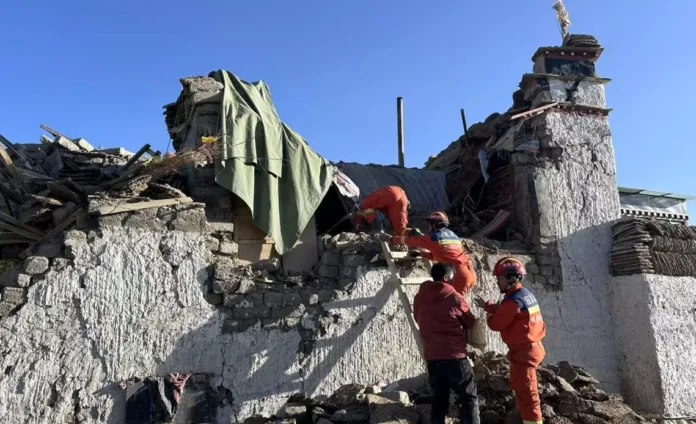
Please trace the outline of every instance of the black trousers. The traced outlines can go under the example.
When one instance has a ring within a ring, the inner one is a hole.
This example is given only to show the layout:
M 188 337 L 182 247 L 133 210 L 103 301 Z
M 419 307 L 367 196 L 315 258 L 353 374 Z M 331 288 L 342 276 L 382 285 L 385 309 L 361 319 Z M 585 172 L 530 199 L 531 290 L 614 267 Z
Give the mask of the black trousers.
M 431 424 L 444 424 L 449 408 L 450 389 L 458 395 L 460 404 L 460 424 L 480 424 L 477 394 L 473 370 L 469 361 L 465 358 L 461 359 L 433 360 L 427 360 L 427 366 L 429 377 L 429 381 L 433 394 L 431 417 Z

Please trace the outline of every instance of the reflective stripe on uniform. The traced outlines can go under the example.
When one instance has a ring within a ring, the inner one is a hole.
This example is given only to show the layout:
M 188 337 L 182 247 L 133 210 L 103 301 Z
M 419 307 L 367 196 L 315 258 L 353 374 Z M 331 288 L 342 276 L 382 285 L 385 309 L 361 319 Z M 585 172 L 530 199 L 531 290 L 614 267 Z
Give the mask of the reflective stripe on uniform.
M 528 309 L 528 313 L 531 315 L 536 313 L 540 313 L 540 309 L 539 305 L 534 305 L 536 306 L 533 306 Z
M 543 421 L 529 421 L 525 420 L 524 422 L 523 420 L 523 424 L 543 424 Z
M 459 240 L 454 240 L 442 239 L 444 240 L 439 240 L 438 243 L 442 245 L 455 244 L 461 244 L 461 241 Z
M 366 209 L 361 212 L 364 214 L 375 213 L 375 210 L 373 209 Z

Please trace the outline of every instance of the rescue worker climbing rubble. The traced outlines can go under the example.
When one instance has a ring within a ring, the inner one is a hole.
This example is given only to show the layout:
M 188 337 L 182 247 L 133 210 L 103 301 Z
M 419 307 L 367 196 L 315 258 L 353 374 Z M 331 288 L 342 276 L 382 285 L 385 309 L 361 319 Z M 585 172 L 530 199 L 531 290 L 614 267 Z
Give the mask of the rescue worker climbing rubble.
M 415 230 L 407 228 L 408 222 L 408 212 L 410 204 L 403 189 L 397 186 L 387 186 L 376 190 L 366 196 L 357 208 L 353 224 L 358 229 L 362 223 L 363 219 L 370 225 L 374 225 L 378 211 L 386 215 L 390 222 L 393 230 L 393 235 L 406 235 Z
M 491 330 L 500 332 L 502 339 L 509 348 L 508 357 L 510 365 L 510 385 L 515 396 L 516 406 L 525 424 L 542 423 L 541 405 L 538 391 L 536 370 L 546 354 L 541 341 L 545 337 L 546 327 L 541 314 L 538 302 L 532 293 L 521 285 L 526 272 L 524 265 L 515 258 L 507 257 L 497 261 L 492 274 L 497 278 L 498 287 L 505 297 L 498 306 L 477 296 L 474 300 L 475 304 L 488 312 L 487 323 Z
M 420 256 L 426 259 L 449 264 L 453 266 L 455 273 L 452 284 L 457 292 L 464 295 L 476 285 L 476 275 L 469 255 L 463 251 L 460 238 L 448 228 L 449 220 L 446 214 L 440 210 L 429 215 L 426 219 L 430 224 L 430 233 L 423 236 L 395 236 L 392 241 L 396 244 L 405 244 L 409 247 L 425 248 L 429 252 L 421 252 Z

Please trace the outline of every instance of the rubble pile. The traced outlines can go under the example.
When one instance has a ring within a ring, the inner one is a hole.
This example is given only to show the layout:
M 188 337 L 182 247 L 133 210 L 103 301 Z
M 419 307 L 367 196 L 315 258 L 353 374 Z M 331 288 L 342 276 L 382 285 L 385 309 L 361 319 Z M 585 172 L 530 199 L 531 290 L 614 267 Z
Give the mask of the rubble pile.
M 414 424 L 430 422 L 431 395 L 427 387 L 417 391 L 399 391 L 397 382 L 388 386 L 384 381 L 373 385 L 348 384 L 341 387 L 329 397 L 312 398 L 301 392 L 290 397 L 286 406 L 273 417 L 253 417 L 246 420 L 246 424 L 276 423 L 281 424 L 356 424 L 369 423 L 392 424 Z M 582 368 L 564 361 L 554 365 L 543 364 L 538 370 L 538 381 L 544 421 L 551 424 L 597 424 L 616 423 L 627 424 L 645 422 L 645 420 L 624 403 L 619 395 L 610 395 L 597 388 L 598 381 Z M 490 352 L 483 354 L 473 352 L 470 356 L 474 363 L 474 369 L 478 392 L 481 424 L 510 424 L 523 422 L 515 408 L 515 399 L 508 383 L 509 365 L 505 356 Z M 449 423 L 458 423 L 457 402 L 453 395 L 449 416 Z
M 96 149 L 83 138 L 72 139 L 48 127 L 41 126 L 54 137 L 43 135 L 40 144 L 14 144 L 0 135 L 0 141 L 6 148 L 0 148 L 0 193 L 3 198 L 4 207 L 0 207 L 0 244 L 5 245 L 30 245 L 56 236 L 86 212 L 104 214 L 103 205 L 109 205 L 114 213 L 144 208 L 122 205 L 137 202 L 170 199 L 180 199 L 174 203 L 186 203 L 191 201 L 183 192 L 169 184 L 175 172 L 187 165 L 201 165 L 213 160 L 213 145 L 204 145 L 194 150 L 162 156 L 160 152 L 153 152 L 148 143 L 135 154 L 121 148 L 111 149 Z M 4 254 L 5 260 L 14 256 Z
M 611 253 L 612 271 L 613 276 L 651 273 L 674 276 L 691 276 L 696 275 L 696 227 L 676 225 L 666 222 L 656 222 L 645 219 L 626 217 L 616 222 L 612 227 L 614 243 Z

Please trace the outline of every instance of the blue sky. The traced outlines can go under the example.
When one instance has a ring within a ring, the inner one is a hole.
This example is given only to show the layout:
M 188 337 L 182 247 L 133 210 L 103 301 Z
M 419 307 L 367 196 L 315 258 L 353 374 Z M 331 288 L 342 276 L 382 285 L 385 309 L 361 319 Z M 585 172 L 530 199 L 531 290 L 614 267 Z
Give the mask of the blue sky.
M 0 132 L 14 142 L 38 142 L 42 122 L 74 137 L 84 137 L 95 145 L 136 149 L 146 142 L 163 150 L 168 142 L 161 106 L 176 99 L 180 89 L 179 78 L 225 68 L 246 80 L 266 80 L 282 120 L 301 134 L 320 153 L 329 159 L 390 164 L 396 162 L 395 97 L 404 96 L 406 156 L 407 166 L 420 166 L 462 133 L 459 109 L 466 108 L 469 125 L 507 107 L 523 73 L 532 71 L 531 57 L 537 47 L 559 44 L 560 38 L 550 0 L 498 1 L 332 0 L 183 1 L 179 0 L 63 1 L 6 2 L 2 7 Z M 696 96 L 696 60 L 692 54 L 696 3 L 692 0 L 672 0 L 668 3 L 621 0 L 565 0 L 576 33 L 593 33 L 607 49 L 598 64 L 599 75 L 614 79 L 607 87 L 608 106 L 615 109 L 610 118 L 618 166 L 618 183 L 622 185 L 696 194 L 695 145 L 690 129 Z

